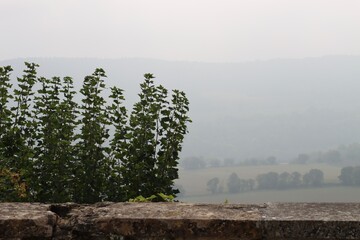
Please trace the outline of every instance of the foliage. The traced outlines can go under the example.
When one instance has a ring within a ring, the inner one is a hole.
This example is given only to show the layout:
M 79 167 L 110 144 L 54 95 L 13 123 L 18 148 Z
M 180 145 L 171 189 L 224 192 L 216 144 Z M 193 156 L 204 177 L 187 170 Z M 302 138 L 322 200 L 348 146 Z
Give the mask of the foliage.
M 26 68 L 22 77 L 17 79 L 17 88 L 13 89 L 10 78 L 12 70 L 10 66 L 0 67 L 0 182 L 0 200 L 23 201 L 58 202 L 73 201 L 83 203 L 91 203 L 101 201 L 125 201 L 140 195 L 151 196 L 155 193 L 156 201 L 172 201 L 175 194 L 179 192 L 174 186 L 174 179 L 178 178 L 177 166 L 184 136 L 187 132 L 189 102 L 184 92 L 173 90 L 170 101 L 168 97 L 168 90 L 161 86 L 155 86 L 152 74 L 145 74 L 145 79 L 141 86 L 140 99 L 134 106 L 130 116 L 123 105 L 124 99 L 123 90 L 112 86 L 108 104 L 103 93 L 106 88 L 104 80 L 106 76 L 104 69 L 97 68 L 93 74 L 85 77 L 80 92 L 82 96 L 81 105 L 74 101 L 75 94 L 72 77 L 58 77 L 46 78 L 37 76 L 37 64 L 25 62 Z M 114 129 L 113 135 L 109 129 Z
M 239 193 L 240 191 L 241 185 L 241 181 L 237 174 L 236 173 L 232 173 L 229 177 L 227 183 L 228 191 L 231 193 Z
M 341 169 L 341 173 L 339 177 L 340 180 L 343 185 L 352 186 L 360 186 L 360 166 L 352 167 L 354 166 L 348 166 Z
M 121 173 L 122 169 L 122 163 L 127 156 L 127 148 L 129 141 L 127 138 L 128 127 L 127 124 L 127 110 L 122 104 L 125 99 L 123 95 L 123 90 L 116 87 L 111 87 L 111 93 L 110 97 L 112 100 L 112 104 L 108 108 L 109 119 L 115 128 L 113 137 L 110 142 L 110 150 L 109 159 L 110 169 L 114 169 L 108 174 L 108 181 L 114 183 L 106 185 L 107 199 L 109 201 L 122 201 L 128 199 L 125 192 L 123 188 L 123 177 Z
M 99 68 L 91 75 L 85 77 L 82 88 L 80 91 L 83 96 L 82 103 L 80 108 L 81 112 L 79 141 L 76 147 L 77 152 L 78 150 L 76 172 L 76 189 L 74 198 L 76 202 L 97 202 L 102 200 L 102 196 L 105 194 L 104 190 L 106 182 L 110 169 L 108 154 L 110 150 L 104 144 L 109 137 L 107 125 L 109 124 L 105 105 L 106 101 L 101 95 L 102 92 L 105 88 L 104 79 L 106 76 L 104 70 Z
M 62 83 L 60 78 L 55 77 L 51 79 L 39 78 L 38 80 L 41 86 L 35 99 L 35 104 L 34 108 L 37 131 L 36 136 L 37 144 L 35 148 L 36 160 L 34 164 L 35 176 L 35 184 L 38 200 L 42 202 L 62 202 L 71 200 L 72 169 L 74 151 L 72 143 L 75 139 L 74 132 L 76 125 L 75 119 L 77 110 L 75 110 L 76 104 L 72 99 L 75 92 L 71 90 L 73 87 L 72 79 L 68 77 L 64 78 Z
M 310 157 L 308 154 L 302 153 L 303 154 L 299 154 L 297 158 L 293 161 L 293 163 L 298 164 L 305 164 L 309 161 Z
M 175 197 L 172 195 L 168 195 L 161 193 L 159 193 L 155 195 L 151 195 L 150 197 L 144 197 L 141 195 L 138 196 L 134 198 L 129 199 L 129 202 L 173 202 Z
M 9 93 L 9 89 L 13 86 L 10 83 L 10 74 L 12 70 L 13 69 L 9 66 L 4 66 L 6 67 L 0 67 L 0 136 L 2 140 L 4 135 L 6 135 L 6 134 L 10 127 L 11 123 L 11 119 L 12 113 L 9 109 L 7 105 L 10 99 L 14 97 Z M 0 142 L 2 150 L 5 146 L 3 141 Z M 4 152 L 0 152 L 1 155 Z
M 26 200 L 27 198 L 27 188 L 26 183 L 22 181 L 20 174 L 12 172 L 7 169 L 1 169 L 0 172 L 0 199 L 3 201 L 19 201 Z
M 300 173 L 295 171 L 295 172 L 290 173 L 286 172 L 282 172 L 279 176 L 277 188 L 280 189 L 284 189 L 295 188 L 299 187 L 302 183 L 301 177 L 302 177 Z
M 213 194 L 218 192 L 219 186 L 220 181 L 219 178 L 216 177 L 211 179 L 207 182 L 207 190 L 209 191 Z
M 332 165 L 340 165 L 344 166 L 349 165 L 357 165 L 360 157 L 360 143 L 354 143 L 349 145 L 342 145 L 334 149 L 330 149 L 326 151 L 321 151 L 313 153 L 307 154 L 301 154 L 291 163 L 301 164 L 305 164 L 317 162 L 318 163 L 326 163 Z
M 121 174 L 123 175 L 125 193 L 127 198 L 132 198 L 141 195 L 150 195 L 154 192 L 162 192 L 170 195 L 178 193 L 178 190 L 171 188 L 174 184 L 173 180 L 178 178 L 177 164 L 179 157 L 179 153 L 182 149 L 181 144 L 187 131 L 187 124 L 190 120 L 187 115 L 189 103 L 184 93 L 177 90 L 173 90 L 171 105 L 167 100 L 167 90 L 162 86 L 155 86 L 153 80 L 154 76 L 151 74 L 144 74 L 145 80 L 141 85 L 140 101 L 134 104 L 134 107 L 129 119 L 129 125 L 125 137 L 128 139 L 129 147 L 122 162 Z
M 11 71 L 11 67 L 9 66 L 4 67 L 0 70 L 1 76 L 1 81 L 0 86 L 2 94 L 2 109 L 3 109 L 0 121 L 6 129 L 2 130 L 0 142 L 1 142 L 1 156 L 0 169 L 8 169 L 10 172 L 19 174 L 21 181 L 25 181 L 28 185 L 26 197 L 30 200 L 33 198 L 34 189 L 32 189 L 35 179 L 33 166 L 35 153 L 34 150 L 35 144 L 36 126 L 34 118 L 35 113 L 31 111 L 34 93 L 33 88 L 37 81 L 36 72 L 37 65 L 33 63 L 25 63 L 26 67 L 23 76 L 17 79 L 17 88 L 13 90 L 13 94 L 8 93 L 12 86 L 9 82 L 9 75 Z M 14 99 L 14 102 L 11 107 L 6 103 L 9 103 L 9 99 Z
M 312 169 L 306 173 L 302 176 L 299 172 L 291 172 L 293 173 L 285 172 L 280 173 L 272 172 L 264 173 L 257 175 L 256 179 L 242 179 L 234 172 L 230 174 L 227 180 L 227 188 L 228 192 L 233 194 L 238 193 L 256 190 L 271 189 L 280 189 L 280 190 L 297 188 L 302 187 L 309 187 L 307 186 L 317 187 L 321 186 L 324 182 L 324 175 L 322 171 L 318 169 Z M 352 185 L 356 184 L 360 185 L 360 167 L 355 168 L 351 167 L 347 167 L 343 169 L 342 174 L 339 178 L 343 181 L 345 185 Z M 217 177 L 210 179 L 207 183 L 207 190 L 213 194 L 222 192 L 221 190 L 221 186 L 219 186 L 220 181 L 221 180 Z M 349 184 L 345 184 L 344 180 L 349 182 Z M 358 179 L 357 183 L 352 179 Z M 356 174 L 356 173 L 358 173 L 358 178 Z
M 189 157 L 184 159 L 183 159 L 180 164 L 184 169 L 191 170 L 198 169 L 202 169 L 206 167 L 206 163 L 204 159 L 196 157 Z
M 254 190 L 255 180 L 251 179 L 240 179 L 236 173 L 232 173 L 229 177 L 227 181 L 227 185 L 229 193 L 237 193 L 242 192 Z
M 246 159 L 242 161 L 237 160 L 233 158 L 218 159 L 216 158 L 193 157 L 188 157 L 184 159 L 180 162 L 181 167 L 182 167 L 187 170 L 203 169 L 207 167 L 214 168 L 221 167 L 244 166 L 276 165 L 277 161 L 276 157 L 272 156 L 263 159 L 253 158 Z
M 279 174 L 275 172 L 268 172 L 270 173 L 262 174 L 258 175 L 256 179 L 257 179 L 258 184 L 258 188 L 261 189 L 273 189 L 277 188 L 279 179 Z
M 304 174 L 303 179 L 304 185 L 320 186 L 323 184 L 324 180 L 324 175 L 322 171 L 318 169 L 311 169 L 308 173 Z

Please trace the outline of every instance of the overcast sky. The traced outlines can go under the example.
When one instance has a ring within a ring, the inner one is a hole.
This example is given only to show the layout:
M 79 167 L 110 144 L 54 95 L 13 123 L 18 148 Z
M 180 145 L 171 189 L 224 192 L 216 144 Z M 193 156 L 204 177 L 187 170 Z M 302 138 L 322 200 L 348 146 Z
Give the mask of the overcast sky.
M 179 1 L 167 0 L 6 0 L 0 0 L 0 60 L 21 57 L 91 57 L 110 58 L 137 57 L 176 60 L 216 62 L 238 62 L 252 60 L 263 60 L 275 58 L 296 58 L 343 54 L 352 55 L 360 55 L 360 0 L 202 0 L 183 0 Z

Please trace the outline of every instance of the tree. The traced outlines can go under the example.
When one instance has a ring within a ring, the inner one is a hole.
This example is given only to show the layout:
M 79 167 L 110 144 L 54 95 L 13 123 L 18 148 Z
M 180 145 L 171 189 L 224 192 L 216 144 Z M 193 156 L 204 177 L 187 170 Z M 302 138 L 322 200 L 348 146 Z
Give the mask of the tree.
M 258 188 L 261 189 L 274 189 L 278 187 L 278 184 L 279 174 L 275 172 L 268 172 L 270 173 L 261 174 L 257 176 Z
M 339 178 L 343 185 L 353 185 L 360 186 L 360 166 L 355 167 L 349 166 L 348 166 L 341 169 L 341 173 L 339 177 Z
M 275 165 L 277 161 L 276 157 L 272 156 L 270 156 L 264 161 L 270 165 Z
M 109 135 L 107 125 L 109 124 L 108 121 L 107 111 L 105 106 L 106 102 L 104 98 L 101 96 L 101 92 L 105 89 L 104 78 L 106 77 L 104 69 L 97 68 L 93 74 L 85 77 L 82 88 L 80 91 L 83 96 L 81 108 L 81 118 L 80 122 L 81 126 L 81 132 L 79 136 L 79 142 L 77 145 L 78 157 L 77 161 L 76 174 L 78 177 L 77 189 L 75 191 L 75 198 L 77 202 L 87 202 L 94 203 L 102 200 L 102 196 L 104 193 L 104 186 L 106 182 L 109 164 L 107 155 L 109 151 L 108 147 L 103 146 Z
M 113 184 L 106 184 L 106 190 L 107 196 L 106 200 L 111 201 L 124 201 L 128 199 L 126 195 L 123 190 L 123 185 L 122 166 L 123 162 L 127 157 L 127 152 L 129 141 L 126 136 L 129 130 L 127 123 L 127 110 L 123 105 L 123 101 L 125 100 L 122 89 L 115 87 L 111 87 L 111 93 L 110 97 L 112 100 L 112 105 L 108 107 L 109 118 L 110 122 L 114 124 L 115 130 L 113 137 L 110 143 L 111 153 L 109 157 L 110 169 L 108 176 L 108 181 Z
M 155 192 L 161 192 L 167 194 L 176 194 L 179 190 L 173 189 L 174 179 L 178 178 L 177 166 L 180 152 L 182 148 L 182 143 L 187 132 L 187 123 L 191 121 L 187 115 L 189 108 L 189 102 L 184 92 L 173 90 L 171 105 L 167 99 L 167 90 L 162 86 L 154 86 L 153 74 L 144 74 L 145 79 L 141 85 L 140 101 L 135 103 L 129 121 L 130 125 L 126 136 L 129 138 L 129 147 L 126 156 L 123 161 L 122 174 L 124 178 L 124 186 L 127 197 L 133 198 L 139 195 L 149 196 Z
M 310 158 L 308 154 L 301 153 L 303 154 L 299 154 L 298 156 L 294 161 L 294 163 L 299 164 L 306 164 L 309 160 Z
M 300 186 L 302 182 L 301 174 L 299 172 L 295 171 L 296 172 L 292 172 L 291 175 L 291 187 L 295 187 L 295 188 Z
M 241 181 L 237 174 L 236 173 L 232 173 L 229 177 L 227 181 L 227 185 L 229 193 L 239 193 L 241 189 Z
M 36 73 L 37 64 L 31 63 L 25 63 L 26 68 L 22 77 L 17 79 L 18 88 L 14 90 L 14 95 L 8 95 L 8 99 L 14 97 L 15 102 L 15 106 L 10 108 L 11 112 L 3 111 L 7 113 L 4 122 L 7 129 L 2 132 L 1 145 L 2 160 L 1 167 L 7 170 L 12 174 L 19 174 L 21 182 L 25 182 L 27 184 L 26 193 L 27 198 L 21 200 L 32 200 L 34 191 L 32 188 L 34 179 L 34 169 L 33 167 L 36 127 L 34 120 L 34 115 L 31 110 L 32 106 L 34 92 L 33 87 L 37 81 Z M 3 79 L 5 80 L 1 88 L 11 87 L 7 84 L 6 75 Z M 6 97 L 7 92 L 2 90 L 4 99 Z M 10 68 L 4 71 L 9 72 Z
M 220 182 L 219 178 L 216 177 L 211 179 L 207 182 L 207 190 L 211 192 L 213 194 L 217 193 L 218 191 L 219 184 Z
M 248 190 L 250 191 L 254 190 L 255 186 L 255 180 L 253 179 L 248 179 L 247 182 Z
M 354 167 L 350 166 L 349 166 L 341 169 L 341 175 L 338 177 L 342 183 L 342 184 L 347 185 L 353 185 L 354 183 L 353 175 L 354 171 Z
M 76 176 L 72 173 L 76 172 L 76 167 L 77 153 L 75 143 L 78 141 L 76 132 L 78 129 L 78 119 L 79 113 L 78 104 L 74 101 L 74 97 L 76 93 L 74 89 L 73 81 L 71 77 L 63 77 L 63 86 L 60 91 L 63 97 L 58 108 L 58 115 L 61 122 L 59 128 L 59 132 L 58 145 L 60 154 L 58 160 L 58 166 L 57 168 L 59 172 L 66 171 L 66 173 L 62 173 L 62 179 L 61 183 L 65 189 L 62 192 L 62 199 L 68 199 L 72 200 L 75 194 L 75 190 L 74 186 L 76 183 Z
M 169 194 L 177 194 L 179 191 L 173 188 L 174 180 L 178 178 L 178 171 L 177 167 L 179 159 L 179 154 L 182 149 L 182 145 L 185 135 L 188 131 L 187 124 L 192 120 L 188 117 L 189 105 L 189 101 L 184 92 L 177 90 L 173 90 L 172 93 L 171 105 L 161 99 L 156 101 L 162 103 L 159 112 L 162 116 L 157 119 L 157 131 L 156 140 L 159 139 L 156 143 L 160 143 L 156 153 L 157 154 L 156 181 L 157 185 L 155 189 L 158 192 Z M 167 91 L 163 86 L 159 86 L 160 91 L 165 98 Z
M 278 184 L 278 188 L 281 189 L 285 189 L 289 187 L 290 187 L 291 183 L 291 176 L 288 172 L 284 172 L 279 175 Z
M 37 128 L 36 137 L 38 143 L 35 148 L 35 156 L 37 160 L 33 163 L 36 170 L 35 175 L 36 175 L 35 179 L 37 188 L 36 190 L 39 201 L 43 202 L 46 201 L 54 201 L 54 197 L 62 195 L 62 189 L 64 189 L 61 183 L 60 176 L 61 173 L 56 169 L 58 165 L 58 146 L 57 146 L 59 134 L 59 125 L 60 125 L 57 108 L 58 108 L 60 100 L 59 96 L 60 78 L 54 78 L 50 80 L 45 78 L 39 78 L 38 81 L 42 86 L 38 91 L 38 96 L 35 96 L 35 119 Z M 60 189 L 55 185 L 59 184 Z
M 322 171 L 318 169 L 311 169 L 308 173 L 304 174 L 303 179 L 303 181 L 305 185 L 320 186 L 323 184 L 324 180 L 324 175 Z
M 162 199 L 170 199 L 165 196 L 179 193 L 173 181 L 178 177 L 177 166 L 184 136 L 188 132 L 187 125 L 191 121 L 188 116 L 189 102 L 184 92 L 173 90 L 170 98 L 166 88 L 154 84 L 152 74 L 145 74 L 145 80 L 141 85 L 140 101 L 135 104 L 129 117 L 123 104 L 124 98 L 122 88 L 111 87 L 110 105 L 106 102 L 103 94 L 105 87 L 104 79 L 106 75 L 104 70 L 99 68 L 91 75 L 85 77 L 80 93 L 84 95 L 79 106 L 74 100 L 75 93 L 72 80 L 69 76 L 62 79 L 58 77 L 46 78 L 37 76 L 36 69 L 38 65 L 26 62 L 26 68 L 22 77 L 17 79 L 17 87 L 11 94 L 10 74 L 12 70 L 10 66 L 0 68 L 0 201 L 23 201 L 62 202 L 73 201 L 81 203 L 92 203 L 100 201 L 124 201 L 142 194 L 146 197 L 156 194 Z M 110 137 L 109 128 L 115 131 Z M 14 98 L 14 103 L 8 102 Z
M 201 169 L 205 168 L 206 167 L 206 163 L 202 158 L 194 157 L 187 157 L 189 158 L 182 159 L 180 163 L 183 168 L 188 170 Z
M 4 137 L 11 126 L 11 121 L 12 113 L 10 110 L 7 105 L 10 99 L 14 97 L 9 93 L 9 89 L 13 86 L 10 83 L 10 75 L 13 69 L 9 66 L 4 66 L 6 67 L 0 67 L 0 142 L 1 150 L 2 150 L 6 147 L 6 143 L 4 141 Z M 2 156 L 4 154 L 0 151 L 0 156 L 2 160 Z M 4 162 L 0 162 L 0 164 L 2 163 Z
M 353 170 L 352 176 L 354 185 L 359 186 L 360 186 L 360 167 L 358 166 L 359 167 L 355 167 Z
M 37 130 L 36 136 L 37 142 L 35 149 L 35 154 L 37 161 L 35 161 L 34 166 L 36 173 L 37 199 L 42 202 L 63 202 L 70 201 L 73 193 L 72 188 L 72 175 L 74 160 L 74 149 L 71 142 L 75 140 L 74 132 L 76 127 L 76 103 L 72 101 L 74 93 L 73 89 L 71 77 L 64 77 L 63 84 L 58 76 L 51 79 L 39 78 L 39 83 L 43 86 L 38 90 L 38 94 L 35 98 L 35 115 Z

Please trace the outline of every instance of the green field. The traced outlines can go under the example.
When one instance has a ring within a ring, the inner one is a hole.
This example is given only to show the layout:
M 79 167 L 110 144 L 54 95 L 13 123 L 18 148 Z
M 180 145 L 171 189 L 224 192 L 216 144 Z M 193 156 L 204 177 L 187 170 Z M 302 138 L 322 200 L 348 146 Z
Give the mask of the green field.
M 254 203 L 277 202 L 360 202 L 360 188 L 354 187 L 325 187 L 323 188 L 295 189 L 291 190 L 256 191 L 240 193 L 241 194 L 220 194 L 210 195 L 212 194 L 185 197 L 178 199 L 182 202 L 207 203 L 224 203 L 226 200 L 230 203 Z
M 319 169 L 323 171 L 326 183 L 338 183 L 338 176 L 340 175 L 341 167 L 324 164 L 309 164 L 305 165 L 279 164 L 280 165 L 262 166 L 240 166 L 230 167 L 208 168 L 197 170 L 179 170 L 179 178 L 175 183 L 182 185 L 186 192 L 186 196 L 180 201 L 197 202 L 212 202 L 216 203 L 223 202 L 227 199 L 231 202 L 248 202 L 289 201 L 336 201 L 341 201 L 350 202 L 360 200 L 360 188 L 344 187 L 329 187 L 323 188 L 301 189 L 273 191 L 256 191 L 237 194 L 219 194 L 211 195 L 206 189 L 206 185 L 207 181 L 214 177 L 218 177 L 226 189 L 226 180 L 232 172 L 237 173 L 240 178 L 247 179 L 251 178 L 255 179 L 257 175 L 272 171 L 274 172 L 281 173 L 285 171 L 290 173 L 296 171 L 303 174 L 312 169 Z

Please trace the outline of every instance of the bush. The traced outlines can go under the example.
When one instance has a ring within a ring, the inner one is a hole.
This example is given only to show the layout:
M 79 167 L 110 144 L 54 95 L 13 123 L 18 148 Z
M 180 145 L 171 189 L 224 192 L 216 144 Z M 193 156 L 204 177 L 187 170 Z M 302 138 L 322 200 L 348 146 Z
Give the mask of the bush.
M 184 92 L 173 90 L 169 100 L 168 90 L 161 86 L 154 85 L 153 74 L 144 74 L 145 79 L 141 86 L 140 99 L 134 106 L 130 115 L 123 105 L 124 98 L 122 89 L 112 86 L 109 98 L 103 96 L 103 91 L 106 87 L 104 80 L 107 76 L 102 68 L 96 69 L 93 74 L 85 77 L 81 90 L 82 98 L 80 105 L 73 100 L 76 94 L 71 77 L 60 78 L 56 77 L 49 79 L 37 76 L 37 65 L 33 63 L 26 63 L 26 68 L 22 77 L 17 78 L 17 88 L 13 89 L 10 80 L 11 66 L 0 67 L 0 169 L 2 169 L 2 187 L 6 192 L 13 188 L 12 200 L 19 200 L 49 202 L 62 202 L 73 201 L 81 203 L 91 203 L 101 201 L 124 201 L 141 195 L 148 196 L 159 193 L 170 195 L 178 193 L 174 187 L 174 179 L 178 178 L 177 166 L 184 136 L 188 132 L 187 125 L 190 121 L 188 116 L 189 102 Z M 0 201 L 8 200 L 5 196 L 0 195 Z M 19 182 L 10 180 L 19 175 Z M 108 129 L 115 129 L 112 134 Z M 110 99 L 110 104 L 105 99 Z

